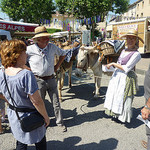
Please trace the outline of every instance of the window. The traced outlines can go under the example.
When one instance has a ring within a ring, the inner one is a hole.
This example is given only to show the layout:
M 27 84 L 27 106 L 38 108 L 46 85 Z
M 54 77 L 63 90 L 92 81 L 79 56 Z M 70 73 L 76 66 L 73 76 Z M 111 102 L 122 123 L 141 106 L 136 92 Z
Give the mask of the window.
M 137 10 L 139 10 L 139 3 L 137 6 Z
M 112 32 L 108 31 L 107 34 L 107 38 L 111 38 L 112 34 Z
M 144 0 L 142 3 L 142 8 L 144 8 Z
M 141 17 L 143 17 L 143 13 L 141 13 Z

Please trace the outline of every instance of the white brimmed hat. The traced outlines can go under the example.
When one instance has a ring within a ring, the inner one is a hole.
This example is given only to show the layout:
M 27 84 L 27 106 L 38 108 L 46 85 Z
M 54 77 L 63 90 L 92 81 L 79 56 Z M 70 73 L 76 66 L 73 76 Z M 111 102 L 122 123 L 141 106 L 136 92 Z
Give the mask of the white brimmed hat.
M 46 36 L 50 36 L 51 34 L 47 32 L 46 27 L 44 26 L 38 26 L 40 27 L 36 27 L 34 31 L 35 31 L 35 37 L 34 35 L 33 39 L 40 37 Z
M 137 37 L 142 43 L 144 43 L 143 39 L 138 36 L 138 32 L 136 30 L 132 29 L 128 31 L 127 34 L 124 35 L 119 38 L 120 39 L 126 38 L 126 37 L 130 35 L 133 36 Z

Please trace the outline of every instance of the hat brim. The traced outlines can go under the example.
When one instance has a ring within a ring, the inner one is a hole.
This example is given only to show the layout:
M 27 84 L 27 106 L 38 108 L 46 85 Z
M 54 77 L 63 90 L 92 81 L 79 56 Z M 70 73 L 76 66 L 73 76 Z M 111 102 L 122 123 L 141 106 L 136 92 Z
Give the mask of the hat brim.
M 123 39 L 130 35 L 130 36 L 134 36 L 138 38 L 142 43 L 144 43 L 143 39 L 138 36 L 131 34 L 124 34 L 126 35 L 122 35 L 119 39 Z
M 52 35 L 49 33 L 42 33 L 35 35 L 33 38 L 33 39 L 41 37 L 50 36 Z

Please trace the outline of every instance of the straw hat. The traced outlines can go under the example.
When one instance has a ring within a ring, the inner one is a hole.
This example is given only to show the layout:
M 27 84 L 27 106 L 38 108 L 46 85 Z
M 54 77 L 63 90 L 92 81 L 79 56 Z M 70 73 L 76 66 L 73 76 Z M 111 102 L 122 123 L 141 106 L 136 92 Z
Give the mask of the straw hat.
M 132 29 L 128 31 L 127 34 L 124 35 L 119 38 L 120 39 L 126 38 L 126 37 L 130 35 L 131 36 L 139 37 L 137 38 L 143 43 L 144 43 L 143 39 L 138 36 L 138 32 L 136 30 Z
M 44 26 L 38 26 L 40 27 L 36 27 L 34 31 L 35 31 L 35 37 L 34 35 L 33 39 L 40 37 L 46 36 L 50 36 L 51 34 L 47 32 L 46 27 Z

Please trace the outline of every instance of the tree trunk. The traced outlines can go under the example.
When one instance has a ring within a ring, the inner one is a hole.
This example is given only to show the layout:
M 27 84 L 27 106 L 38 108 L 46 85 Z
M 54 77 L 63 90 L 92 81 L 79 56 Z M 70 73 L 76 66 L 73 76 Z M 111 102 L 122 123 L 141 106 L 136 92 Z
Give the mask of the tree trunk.
M 91 35 L 92 35 L 91 38 L 93 42 L 94 40 L 94 35 L 95 37 L 94 33 L 96 25 L 96 23 L 94 21 L 92 24 Z

